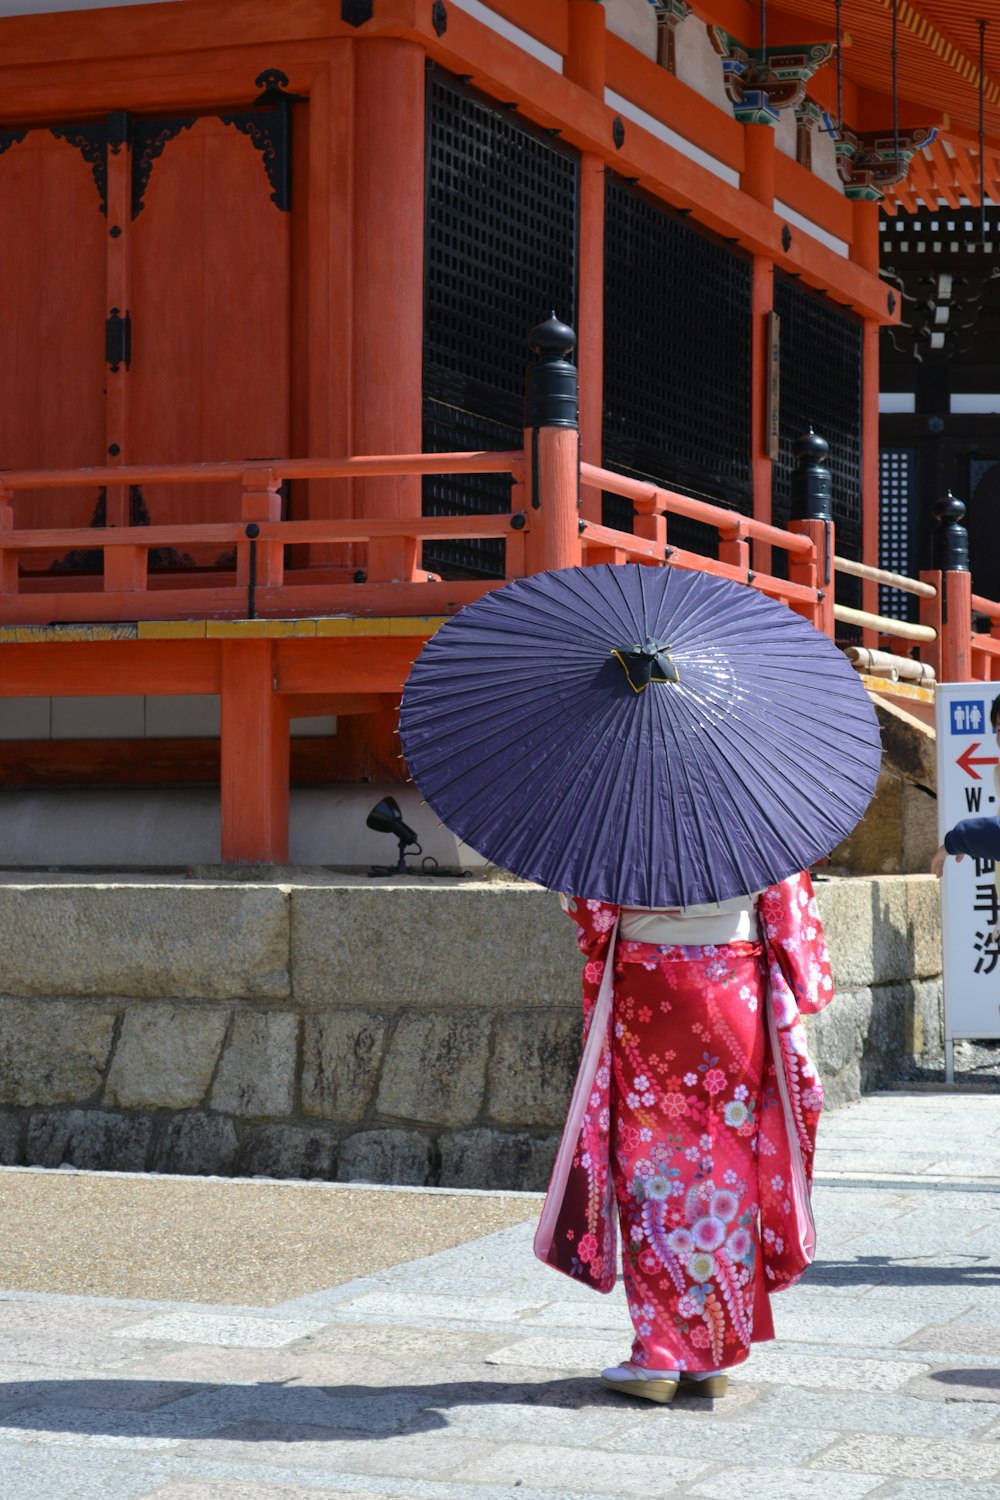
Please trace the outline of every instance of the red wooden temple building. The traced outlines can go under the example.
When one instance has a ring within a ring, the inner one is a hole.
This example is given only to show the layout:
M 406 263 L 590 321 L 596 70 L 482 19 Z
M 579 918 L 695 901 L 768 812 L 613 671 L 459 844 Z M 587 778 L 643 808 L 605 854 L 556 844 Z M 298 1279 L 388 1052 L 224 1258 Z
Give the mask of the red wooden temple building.
M 823 628 L 955 672 L 995 677 L 1000 640 L 990 631 L 944 640 L 942 568 L 968 621 L 970 585 L 951 553 L 918 583 L 921 624 L 879 619 L 879 331 L 900 319 L 898 292 L 879 276 L 880 219 L 930 203 L 973 204 L 1000 191 L 1000 4 L 984 3 L 985 25 L 943 0 L 410 0 L 0 1 L 0 863 L 47 863 L 60 846 L 42 835 L 71 790 L 181 799 L 200 788 L 220 820 L 214 857 L 228 863 L 354 863 L 331 809 L 357 783 L 359 824 L 373 789 L 401 780 L 395 710 L 412 654 L 440 620 L 504 579 L 551 566 L 612 560 L 713 568 L 785 598 Z M 574 330 L 579 412 L 524 418 L 525 366 L 561 366 L 573 343 L 557 329 L 528 338 L 552 314 Z M 829 446 L 829 508 L 807 503 L 819 448 L 796 444 L 811 425 Z M 321 795 L 297 844 L 288 813 L 300 791 Z M 13 799 L 39 811 L 18 845 Z M 177 863 L 195 859 L 193 838 L 177 833 Z

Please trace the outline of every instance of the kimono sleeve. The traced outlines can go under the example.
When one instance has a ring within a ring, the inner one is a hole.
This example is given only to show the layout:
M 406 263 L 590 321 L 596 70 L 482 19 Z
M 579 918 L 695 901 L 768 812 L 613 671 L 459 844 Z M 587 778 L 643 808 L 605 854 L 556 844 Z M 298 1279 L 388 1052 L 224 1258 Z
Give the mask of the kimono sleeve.
M 582 952 L 589 958 L 601 956 L 609 941 L 611 933 L 620 910 L 617 905 L 560 894 L 560 902 L 567 915 L 576 923 L 578 944 Z
M 768 942 L 799 1011 L 806 1014 L 819 1011 L 832 1000 L 834 992 L 833 978 L 825 938 L 809 874 L 802 872 L 765 890 L 759 899 L 759 914 L 765 925 Z

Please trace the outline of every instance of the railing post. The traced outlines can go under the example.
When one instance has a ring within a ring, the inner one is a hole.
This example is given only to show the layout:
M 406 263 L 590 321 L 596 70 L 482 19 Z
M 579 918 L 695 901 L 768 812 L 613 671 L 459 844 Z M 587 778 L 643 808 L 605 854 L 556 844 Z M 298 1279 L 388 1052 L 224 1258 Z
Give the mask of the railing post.
M 246 523 L 256 523 L 281 521 L 281 509 L 280 482 L 269 469 L 244 472 L 241 518 Z M 277 587 L 283 583 L 283 544 L 279 542 L 267 542 L 255 541 L 254 546 L 254 587 Z M 249 543 L 239 543 L 237 550 L 237 585 L 246 589 L 251 581 L 251 547 Z
M 811 429 L 792 444 L 796 463 L 791 476 L 791 517 L 788 528 L 791 533 L 808 537 L 813 543 L 813 562 L 802 561 L 794 554 L 789 554 L 788 569 L 790 581 L 817 590 L 817 603 L 811 608 L 802 606 L 799 610 L 820 630 L 832 639 L 835 633 L 833 560 L 835 545 L 830 471 L 825 462 L 830 449 L 825 440 Z
M 972 676 L 972 631 L 971 576 L 969 565 L 968 532 L 963 523 L 966 512 L 965 504 L 949 492 L 933 506 L 936 524 L 932 545 L 933 566 L 941 576 L 940 593 L 939 681 L 948 682 L 970 681 Z
M 720 532 L 718 551 L 719 561 L 737 569 L 745 575 L 743 582 L 752 583 L 753 574 L 750 565 L 750 545 L 747 540 L 743 524 L 737 523 L 729 535 Z
M 530 333 L 529 344 L 540 358 L 526 370 L 525 437 L 529 526 L 525 542 L 525 564 L 528 574 L 580 564 L 582 557 L 579 527 L 580 481 L 580 438 L 578 422 L 578 385 L 576 368 L 566 357 L 576 345 L 575 332 L 553 315 Z
M 18 553 L 3 549 L 2 540 L 3 531 L 13 530 L 13 497 L 11 491 L 0 484 L 0 595 L 15 595 L 18 591 L 19 563 Z

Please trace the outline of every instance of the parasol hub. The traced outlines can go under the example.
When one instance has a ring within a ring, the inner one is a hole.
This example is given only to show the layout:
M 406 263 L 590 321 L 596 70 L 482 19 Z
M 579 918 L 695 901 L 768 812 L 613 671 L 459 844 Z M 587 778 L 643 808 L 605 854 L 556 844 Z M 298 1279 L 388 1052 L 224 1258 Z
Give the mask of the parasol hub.
M 679 682 L 679 673 L 670 654 L 670 642 L 657 642 L 648 637 L 644 643 L 625 650 L 613 650 L 611 654 L 619 659 L 630 685 L 637 694 L 643 692 L 651 682 L 674 683 Z

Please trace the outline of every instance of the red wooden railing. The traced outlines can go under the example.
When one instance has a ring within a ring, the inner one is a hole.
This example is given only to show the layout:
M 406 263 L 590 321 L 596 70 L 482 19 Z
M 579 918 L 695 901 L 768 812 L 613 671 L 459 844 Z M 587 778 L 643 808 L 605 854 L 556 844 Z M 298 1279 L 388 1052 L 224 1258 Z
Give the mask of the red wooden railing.
M 416 558 L 425 540 L 506 539 L 506 579 L 545 568 L 612 561 L 700 569 L 750 585 L 786 603 L 833 637 L 836 620 L 862 626 L 868 643 L 919 654 L 941 680 L 1000 680 L 1000 604 L 971 593 L 967 571 L 927 572 L 918 582 L 834 557 L 834 529 L 830 522 L 792 521 L 787 530 L 579 460 L 575 429 L 537 429 L 533 447 L 509 451 L 40 470 L 0 470 L 0 625 L 150 620 L 447 615 L 503 581 L 443 581 L 413 564 L 403 573 L 385 571 L 384 558 Z M 281 520 L 278 490 L 283 481 L 484 473 L 510 474 L 513 482 L 511 514 L 445 517 L 414 514 Z M 175 488 L 235 483 L 243 487 L 240 520 L 109 527 L 17 527 L 14 516 L 17 495 L 55 490 L 153 485 Z M 836 574 L 851 573 L 921 594 L 921 624 L 912 626 L 834 603 Z M 364 547 L 387 542 L 398 544 L 360 572 L 357 555 L 342 565 L 285 566 L 286 546 Z M 626 497 L 635 509 L 634 531 L 626 533 L 579 516 L 580 485 Z M 192 572 L 149 569 L 152 549 L 188 550 L 206 545 L 235 552 L 235 567 Z M 671 516 L 701 521 L 719 533 L 718 560 L 672 546 L 669 537 Z M 32 560 L 81 550 L 103 554 L 102 572 L 54 574 L 31 569 Z M 784 549 L 788 560 L 786 579 L 753 568 L 752 543 Z M 990 620 L 989 634 L 973 630 L 973 613 Z

